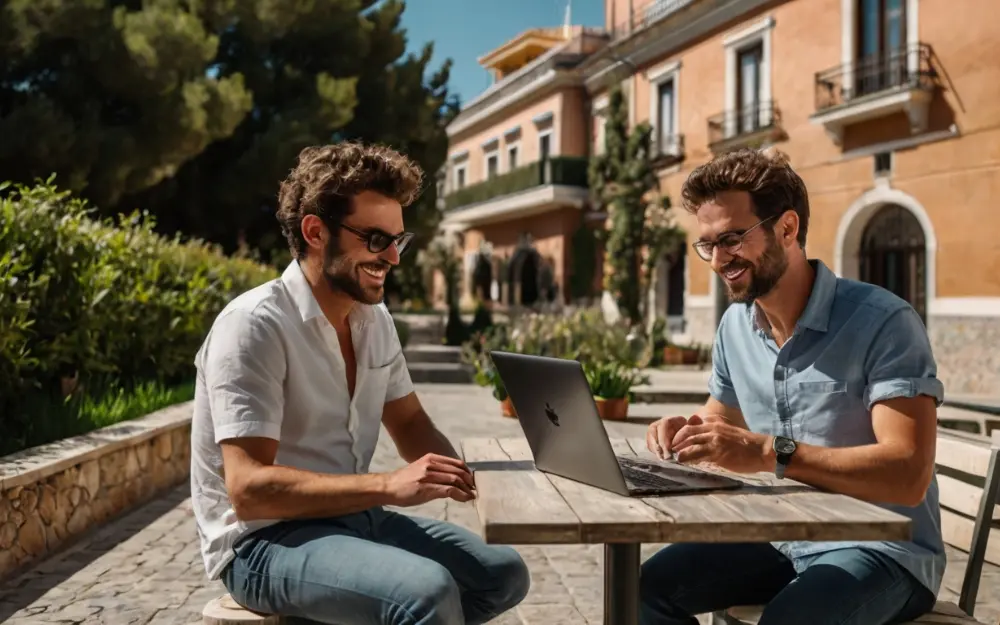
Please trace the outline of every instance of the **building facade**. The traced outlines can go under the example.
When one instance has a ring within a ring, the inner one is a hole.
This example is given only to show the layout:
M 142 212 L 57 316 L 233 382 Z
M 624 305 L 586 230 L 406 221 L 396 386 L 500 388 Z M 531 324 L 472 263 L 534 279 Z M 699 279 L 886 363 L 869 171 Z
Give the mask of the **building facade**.
M 630 122 L 651 122 L 659 160 L 660 189 L 678 204 L 681 185 L 691 170 L 718 153 L 743 146 L 776 147 L 786 153 L 809 188 L 811 208 L 807 252 L 842 276 L 868 281 L 888 288 L 910 302 L 925 320 L 949 393 L 998 393 L 1000 374 L 1000 216 L 995 206 L 1000 192 L 1000 63 L 985 59 L 1000 59 L 1000 21 L 982 18 L 996 7 L 996 0 L 961 0 L 961 10 L 946 0 L 605 0 L 606 28 L 600 45 L 573 67 L 582 119 L 587 119 L 588 154 L 600 149 L 608 87 L 619 83 L 628 99 Z M 718 277 L 688 247 L 686 254 L 663 269 L 655 296 L 657 313 L 672 319 L 676 339 L 710 343 L 727 301 Z M 677 221 L 688 230 L 689 244 L 696 237 L 693 219 L 678 209 Z

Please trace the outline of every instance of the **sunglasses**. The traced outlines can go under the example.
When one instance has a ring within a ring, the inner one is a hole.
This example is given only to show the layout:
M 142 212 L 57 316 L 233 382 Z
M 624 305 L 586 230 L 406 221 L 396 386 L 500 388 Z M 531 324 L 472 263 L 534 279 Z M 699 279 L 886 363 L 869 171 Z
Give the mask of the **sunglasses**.
M 395 243 L 397 249 L 397 253 L 401 256 L 407 250 L 415 235 L 410 232 L 403 232 L 397 235 L 392 235 L 381 230 L 377 229 L 373 229 L 365 231 L 354 228 L 345 224 L 341 224 L 342 228 L 354 234 L 361 240 L 366 242 L 368 251 L 372 253 L 379 253 L 383 252 Z

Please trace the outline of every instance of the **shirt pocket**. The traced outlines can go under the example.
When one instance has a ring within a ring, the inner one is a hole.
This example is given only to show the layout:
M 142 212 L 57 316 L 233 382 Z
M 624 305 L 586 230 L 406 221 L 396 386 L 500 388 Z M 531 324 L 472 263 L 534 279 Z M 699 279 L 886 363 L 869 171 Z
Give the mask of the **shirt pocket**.
M 845 380 L 825 378 L 796 381 L 791 385 L 794 396 L 792 408 L 793 437 L 805 443 L 836 447 L 852 412 L 852 402 L 849 383 Z

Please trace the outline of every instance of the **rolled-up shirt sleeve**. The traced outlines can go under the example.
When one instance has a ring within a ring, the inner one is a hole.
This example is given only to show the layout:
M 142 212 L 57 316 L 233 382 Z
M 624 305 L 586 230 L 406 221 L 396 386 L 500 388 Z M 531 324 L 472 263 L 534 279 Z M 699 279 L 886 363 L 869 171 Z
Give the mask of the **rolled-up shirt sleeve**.
M 279 440 L 283 415 L 284 385 L 286 362 L 283 342 L 273 327 L 253 311 L 236 309 L 228 312 L 217 320 L 209 336 L 202 365 L 214 427 L 216 443 L 228 439 L 246 437 L 262 437 Z
M 738 396 L 732 382 L 725 356 L 724 328 L 727 316 L 723 316 L 716 333 L 712 351 L 712 370 L 709 380 L 708 389 L 710 395 L 724 405 L 734 408 L 739 408 Z
M 892 313 L 883 324 L 869 350 L 866 361 L 866 387 L 863 400 L 869 411 L 875 403 L 901 397 L 909 398 L 924 395 L 931 396 L 939 407 L 944 401 L 944 384 L 937 378 L 937 368 L 926 329 L 916 312 L 909 306 Z

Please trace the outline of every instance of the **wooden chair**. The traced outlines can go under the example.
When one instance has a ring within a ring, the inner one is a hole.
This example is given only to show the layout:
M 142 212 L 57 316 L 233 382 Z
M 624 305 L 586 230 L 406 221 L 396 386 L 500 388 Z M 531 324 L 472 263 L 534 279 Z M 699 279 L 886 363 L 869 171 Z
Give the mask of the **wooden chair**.
M 936 461 L 940 494 L 942 532 L 945 543 L 968 552 L 969 556 L 958 604 L 938 600 L 932 612 L 911 623 L 927 625 L 958 625 L 980 623 L 973 617 L 984 561 L 1000 565 L 1000 528 L 993 523 L 1000 520 L 1000 508 L 996 507 L 1000 488 L 1000 433 L 994 432 L 993 445 L 979 436 L 939 429 Z M 712 613 L 712 625 L 757 625 L 764 606 L 737 606 L 725 611 Z M 987 546 L 991 534 L 994 540 L 988 551 Z M 975 484 L 980 480 L 985 480 L 982 489 Z
M 260 614 L 249 610 L 239 605 L 228 593 L 208 602 L 203 610 L 203 625 L 281 625 L 282 621 L 279 616 Z

